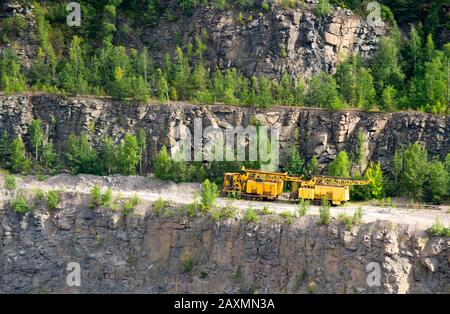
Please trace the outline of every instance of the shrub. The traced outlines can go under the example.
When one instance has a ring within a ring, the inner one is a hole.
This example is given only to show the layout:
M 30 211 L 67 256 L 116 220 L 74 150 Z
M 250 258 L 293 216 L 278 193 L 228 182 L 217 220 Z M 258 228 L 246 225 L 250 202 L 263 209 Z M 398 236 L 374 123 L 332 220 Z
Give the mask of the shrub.
M 10 202 L 12 208 L 15 212 L 23 214 L 31 210 L 31 208 L 28 203 L 26 198 L 22 195 L 20 195 L 15 198 L 16 199 L 11 200 L 11 204 Z
M 195 216 L 197 212 L 200 207 L 200 203 L 198 195 L 197 191 L 196 193 L 195 191 L 193 197 L 193 201 L 192 203 L 188 205 L 187 212 L 187 213 L 189 217 L 193 217 Z
M 310 209 L 311 204 L 310 201 L 302 199 L 300 199 L 299 203 L 299 207 L 298 212 L 300 216 L 305 216 L 308 212 Z
M 89 207 L 93 208 L 101 206 L 101 190 L 99 186 L 100 185 L 95 185 L 91 188 L 90 193 L 90 198 Z
M 112 192 L 111 188 L 107 188 L 105 192 L 103 193 L 102 193 L 100 188 L 97 184 L 91 188 L 90 194 L 91 192 L 91 198 L 88 206 L 92 208 L 109 206 L 111 204 L 112 198 Z
M 189 255 L 183 262 L 183 271 L 185 272 L 189 272 L 193 269 L 194 263 L 191 257 Z
M 218 191 L 217 186 L 215 183 L 211 183 L 207 178 L 203 183 L 201 193 L 201 197 L 202 207 L 203 211 L 207 212 L 213 207 L 214 207 L 216 199 L 218 195 Z
M 240 197 L 240 191 L 234 190 L 230 192 L 229 192 L 227 197 L 230 199 L 235 200 L 239 199 Z
M 103 194 L 101 198 L 102 198 L 102 206 L 109 206 L 111 204 L 112 198 L 112 192 L 111 188 L 108 187 L 104 193 Z
M 243 219 L 245 223 L 257 223 L 260 219 L 258 216 L 256 211 L 251 207 L 249 207 L 245 212 Z
M 60 201 L 58 192 L 54 191 L 50 191 L 46 193 L 47 201 L 47 206 L 51 209 L 53 210 L 57 208 L 59 201 Z
M 450 229 L 449 227 L 445 227 L 443 223 L 437 218 L 436 219 L 436 220 L 431 227 L 427 229 L 427 233 L 433 236 L 450 237 Z
M 8 190 L 15 190 L 16 188 L 16 180 L 14 175 L 6 175 L 4 178 L 4 187 Z
M 330 206 L 327 198 L 326 197 L 322 199 L 322 204 L 320 208 L 319 207 L 320 220 L 321 224 L 326 225 L 327 225 L 330 223 L 331 217 L 330 210 Z

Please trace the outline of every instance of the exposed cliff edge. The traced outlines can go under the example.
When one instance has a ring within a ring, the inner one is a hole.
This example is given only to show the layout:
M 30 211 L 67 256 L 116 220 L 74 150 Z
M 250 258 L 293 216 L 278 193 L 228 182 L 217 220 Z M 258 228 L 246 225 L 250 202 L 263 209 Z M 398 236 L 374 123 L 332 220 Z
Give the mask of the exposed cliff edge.
M 120 141 L 126 132 L 134 132 L 141 127 L 147 132 L 149 161 L 146 166 L 151 168 L 152 162 L 163 143 L 170 147 L 176 143 L 175 126 L 185 125 L 194 134 L 193 126 L 195 118 L 201 118 L 203 127 L 212 126 L 224 128 L 228 125 L 246 127 L 258 119 L 263 125 L 280 127 L 280 152 L 281 166 L 285 163 L 289 150 L 294 144 L 294 130 L 298 129 L 299 137 L 297 143 L 301 156 L 308 160 L 315 155 L 322 166 L 334 159 L 338 152 L 343 149 L 351 153 L 356 148 L 357 134 L 360 130 L 365 138 L 366 154 L 364 161 L 381 161 L 383 167 L 388 168 L 395 150 L 418 140 L 428 151 L 431 156 L 445 157 L 450 151 L 450 116 L 443 116 L 412 112 L 382 113 L 370 113 L 358 111 L 327 111 L 318 109 L 291 107 L 275 107 L 266 109 L 217 105 L 198 105 L 185 103 L 157 104 L 139 104 L 116 101 L 108 99 L 82 98 L 65 99 L 57 96 L 41 95 L 18 95 L 14 96 L 0 96 L 0 132 L 6 129 L 14 136 L 20 135 L 28 142 L 27 128 L 33 118 L 42 118 L 45 130 L 60 152 L 62 150 L 70 133 L 85 132 L 92 135 L 93 142 L 97 145 L 103 135 L 111 135 L 115 141 Z
M 211 293 L 215 292 L 314 293 L 450 293 L 450 239 L 415 234 L 412 227 L 383 222 L 361 225 L 349 231 L 334 221 L 328 226 L 317 225 L 317 218 L 310 216 L 295 219 L 291 225 L 277 215 L 262 216 L 261 223 L 245 223 L 241 220 L 232 218 L 216 222 L 206 217 L 189 218 L 176 212 L 158 218 L 149 204 L 141 205 L 142 209 L 125 216 L 122 211 L 88 208 L 88 196 L 64 192 L 57 210 L 47 211 L 44 201 L 38 202 L 34 210 L 23 215 L 13 211 L 2 196 L 0 207 L 0 270 L 0 293 L 77 293 L 135 292 L 152 293 Z M 65 269 L 70 262 L 80 263 L 81 271 L 81 287 L 68 287 L 66 281 L 69 272 Z M 376 283 L 375 272 L 379 264 L 380 285 L 371 286 L 368 282 Z

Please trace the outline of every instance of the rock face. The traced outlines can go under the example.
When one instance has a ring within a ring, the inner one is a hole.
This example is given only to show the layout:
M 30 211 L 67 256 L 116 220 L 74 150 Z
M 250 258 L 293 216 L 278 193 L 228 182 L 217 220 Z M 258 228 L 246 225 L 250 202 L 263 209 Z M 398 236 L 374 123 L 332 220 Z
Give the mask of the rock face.
M 410 112 L 386 113 L 369 113 L 357 111 L 345 111 L 335 112 L 308 108 L 286 107 L 276 107 L 267 109 L 216 105 L 205 106 L 182 103 L 173 103 L 164 105 L 152 104 L 139 104 L 93 98 L 67 99 L 45 95 L 20 95 L 18 96 L 0 96 L 0 132 L 6 130 L 13 136 L 22 136 L 25 142 L 29 143 L 28 126 L 33 118 L 41 118 L 47 134 L 59 151 L 63 150 L 69 134 L 85 132 L 91 137 L 95 145 L 99 145 L 102 136 L 109 135 L 117 142 L 121 140 L 126 132 L 135 133 L 139 128 L 143 128 L 147 134 L 148 146 L 146 166 L 149 171 L 157 153 L 164 143 L 169 148 L 175 148 L 178 138 L 176 132 L 176 126 L 185 126 L 194 134 L 194 120 L 200 118 L 203 128 L 210 126 L 223 130 L 228 126 L 241 126 L 246 127 L 258 121 L 263 125 L 277 127 L 280 133 L 280 165 L 284 166 L 291 147 L 295 144 L 302 157 L 308 160 L 315 155 L 322 166 L 334 159 L 340 150 L 355 151 L 358 133 L 363 134 L 365 150 L 364 163 L 371 161 L 380 161 L 385 169 L 389 168 L 395 150 L 417 141 L 425 147 L 431 156 L 445 157 L 450 151 L 450 116 L 442 116 Z M 206 143 L 208 136 L 204 133 L 202 141 Z
M 259 224 L 246 224 L 236 218 L 215 222 L 205 217 L 187 218 L 180 215 L 158 218 L 151 210 L 140 216 L 135 213 L 125 216 L 119 211 L 88 208 L 88 197 L 67 193 L 62 196 L 59 210 L 47 211 L 43 205 L 24 215 L 16 213 L 7 205 L 0 203 L 0 293 L 109 293 L 237 293 L 241 292 L 288 293 L 450 293 L 450 239 L 417 235 L 407 227 L 380 222 L 355 227 L 351 232 L 334 222 L 327 226 L 318 225 L 314 217 L 297 218 L 290 225 L 277 216 L 264 216 Z M 70 262 L 80 264 L 81 287 L 68 287 L 67 278 L 75 269 L 67 268 Z
M 269 12 L 244 12 L 237 10 L 220 11 L 209 7 L 201 7 L 195 10 L 191 16 L 181 16 L 175 23 L 161 20 L 156 27 L 147 29 L 141 37 L 137 45 L 147 45 L 156 60 L 161 60 L 164 52 L 173 51 L 179 43 L 173 34 L 180 34 L 181 41 L 187 43 L 197 34 L 207 33 L 207 46 L 206 61 L 213 70 L 217 66 L 222 69 L 233 67 L 240 69 L 246 76 L 259 76 L 280 77 L 285 72 L 300 77 L 309 77 L 322 71 L 333 72 L 338 63 L 353 54 L 361 55 L 363 59 L 369 58 L 375 50 L 379 39 L 386 31 L 383 26 L 369 26 L 365 20 L 348 10 L 337 8 L 328 16 L 320 17 L 310 12 L 315 7 L 311 5 L 301 9 L 284 9 L 274 5 Z

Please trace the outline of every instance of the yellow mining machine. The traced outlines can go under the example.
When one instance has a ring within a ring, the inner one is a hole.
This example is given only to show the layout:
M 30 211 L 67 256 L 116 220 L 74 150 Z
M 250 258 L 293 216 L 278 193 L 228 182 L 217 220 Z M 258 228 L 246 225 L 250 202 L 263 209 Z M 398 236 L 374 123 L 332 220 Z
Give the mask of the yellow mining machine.
M 333 205 L 340 205 L 350 199 L 349 187 L 353 185 L 365 185 L 370 183 L 366 180 L 359 180 L 338 178 L 326 176 L 313 176 L 310 178 L 306 178 L 295 176 L 289 176 L 288 173 L 268 172 L 246 169 L 243 167 L 240 173 L 225 173 L 222 192 L 227 194 L 234 192 L 238 192 L 242 197 L 263 200 L 273 200 L 279 198 L 283 193 L 285 184 L 290 182 L 291 188 L 291 193 L 289 199 L 321 200 L 326 197 Z

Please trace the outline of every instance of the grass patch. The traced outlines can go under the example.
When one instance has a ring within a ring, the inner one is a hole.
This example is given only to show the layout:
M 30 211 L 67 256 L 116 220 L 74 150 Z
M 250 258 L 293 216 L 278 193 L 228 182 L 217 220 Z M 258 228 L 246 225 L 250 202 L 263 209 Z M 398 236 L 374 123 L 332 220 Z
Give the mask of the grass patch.
M 260 212 L 261 215 L 268 215 L 272 214 L 272 212 L 267 205 L 264 205 L 261 211 Z

